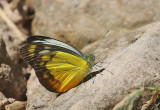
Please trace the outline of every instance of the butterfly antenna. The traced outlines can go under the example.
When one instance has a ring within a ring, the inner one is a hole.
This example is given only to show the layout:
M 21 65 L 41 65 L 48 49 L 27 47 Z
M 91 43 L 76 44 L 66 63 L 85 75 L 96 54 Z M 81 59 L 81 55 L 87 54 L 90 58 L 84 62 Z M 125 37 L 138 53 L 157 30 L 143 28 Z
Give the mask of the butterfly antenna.
M 106 36 L 109 32 L 109 30 L 107 30 L 107 31 L 101 39 L 100 41 L 95 48 L 94 51 L 96 50 L 102 41 Z M 107 70 L 107 71 L 113 75 L 113 73 L 111 71 Z M 97 66 L 97 65 L 96 64 L 96 66 Z
M 97 49 L 100 44 L 107 34 L 108 34 L 109 30 L 107 30 L 107 31 L 104 35 L 100 40 L 96 47 L 95 47 L 94 51 Z

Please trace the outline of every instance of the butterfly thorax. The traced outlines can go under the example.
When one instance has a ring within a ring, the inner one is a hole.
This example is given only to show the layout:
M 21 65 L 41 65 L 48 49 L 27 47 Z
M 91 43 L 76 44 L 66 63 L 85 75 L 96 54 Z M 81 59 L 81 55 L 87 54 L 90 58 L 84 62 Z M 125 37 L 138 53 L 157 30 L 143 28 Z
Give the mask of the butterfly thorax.
M 95 60 L 95 56 L 93 54 L 89 54 L 91 55 L 86 56 L 86 60 L 88 64 L 90 71 L 92 68 Z

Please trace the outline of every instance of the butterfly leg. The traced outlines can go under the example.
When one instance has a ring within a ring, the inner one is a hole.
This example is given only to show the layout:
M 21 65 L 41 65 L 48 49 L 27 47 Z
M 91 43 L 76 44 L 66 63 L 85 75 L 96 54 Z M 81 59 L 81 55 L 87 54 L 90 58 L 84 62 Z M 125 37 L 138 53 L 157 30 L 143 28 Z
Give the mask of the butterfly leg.
M 104 69 L 113 75 L 113 73 L 105 68 Z M 98 70 L 96 67 L 97 66 L 98 67 L 102 67 L 102 66 L 96 65 L 95 66 L 96 70 Z
M 76 87 L 74 91 L 75 93 L 77 91 L 79 87 Z

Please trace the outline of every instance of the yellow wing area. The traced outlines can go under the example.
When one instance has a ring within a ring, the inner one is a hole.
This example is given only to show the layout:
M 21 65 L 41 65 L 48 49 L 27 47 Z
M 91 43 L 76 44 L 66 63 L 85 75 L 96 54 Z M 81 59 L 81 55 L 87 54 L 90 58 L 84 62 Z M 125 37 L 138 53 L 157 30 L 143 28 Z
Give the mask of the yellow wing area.
M 45 84 L 41 84 L 44 85 L 49 84 L 49 87 L 56 91 L 57 92 L 65 92 L 70 89 L 74 87 L 79 84 L 82 80 L 83 78 L 87 76 L 90 70 L 88 64 L 85 60 L 71 54 L 63 52 L 59 52 L 60 51 L 56 52 L 52 52 L 48 54 L 41 56 L 41 58 L 39 60 L 38 64 L 36 62 L 36 67 L 37 65 L 40 67 L 38 68 L 45 67 L 45 68 L 50 71 L 48 73 L 46 72 L 41 73 L 39 72 L 35 73 L 37 74 L 44 74 L 42 75 L 36 75 L 39 76 L 39 80 L 42 80 L 41 83 L 47 83 Z M 36 69 L 37 71 L 41 71 L 41 68 L 40 70 Z

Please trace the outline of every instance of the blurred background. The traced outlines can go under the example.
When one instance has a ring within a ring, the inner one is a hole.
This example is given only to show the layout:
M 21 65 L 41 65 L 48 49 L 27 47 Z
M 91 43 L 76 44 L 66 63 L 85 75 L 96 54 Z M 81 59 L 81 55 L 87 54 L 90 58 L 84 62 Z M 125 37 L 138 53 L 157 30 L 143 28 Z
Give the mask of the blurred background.
M 118 37 L 119 34 L 127 32 L 135 29 L 149 23 L 155 22 L 160 20 L 160 12 L 159 14 L 160 6 L 160 1 L 156 0 L 147 0 L 143 1 L 137 0 L 132 1 L 126 0 L 116 0 L 112 1 L 108 0 L 68 0 L 67 2 L 64 0 L 0 0 L 0 38 L 3 38 L 7 43 L 7 47 L 9 55 L 13 56 L 16 52 L 17 47 L 30 35 L 42 35 L 52 37 L 60 40 L 70 44 L 80 49 L 87 45 L 96 41 L 102 38 L 107 31 L 108 30 L 113 33 L 113 37 Z
M 160 21 L 160 0 L 66 0 L 5 0 L 0 0 L 0 37 L 1 41 L 0 46 L 0 74 L 1 74 L 7 71 L 9 73 L 5 75 L 1 75 L 0 80 L 0 85 L 5 85 L 0 87 L 0 91 L 7 97 L 11 97 L 18 100 L 27 100 L 25 95 L 26 91 L 26 84 L 29 77 L 27 66 L 20 57 L 19 52 L 19 48 L 24 42 L 27 36 L 34 35 L 41 35 L 51 37 L 63 41 L 72 45 L 80 49 L 88 45 L 97 41 L 103 37 L 108 29 L 112 34 L 112 36 L 117 37 L 121 34 L 134 30 L 142 26 L 153 22 Z
M 132 1 L 126 0 L 116 0 L 112 1 L 108 0 L 68 0 L 67 2 L 64 0 L 0 0 L 1 9 L 6 16 L 9 20 L 11 22 L 16 25 L 19 30 L 25 37 L 29 35 L 43 35 L 55 38 L 66 42 L 71 44 L 80 49 L 85 46 L 103 37 L 107 30 L 113 31 L 117 34 L 125 32 L 142 26 L 152 22 L 158 21 L 160 20 L 160 16 L 159 12 L 160 8 L 160 1 L 156 0 L 147 0 L 143 1 L 137 0 Z M 1 18 L 1 29 L 4 22 L 7 26 L 5 18 Z M 2 12 L 0 15 L 3 16 Z M 18 36 L 14 34 L 13 36 Z M 24 38 L 20 38 L 23 40 Z

